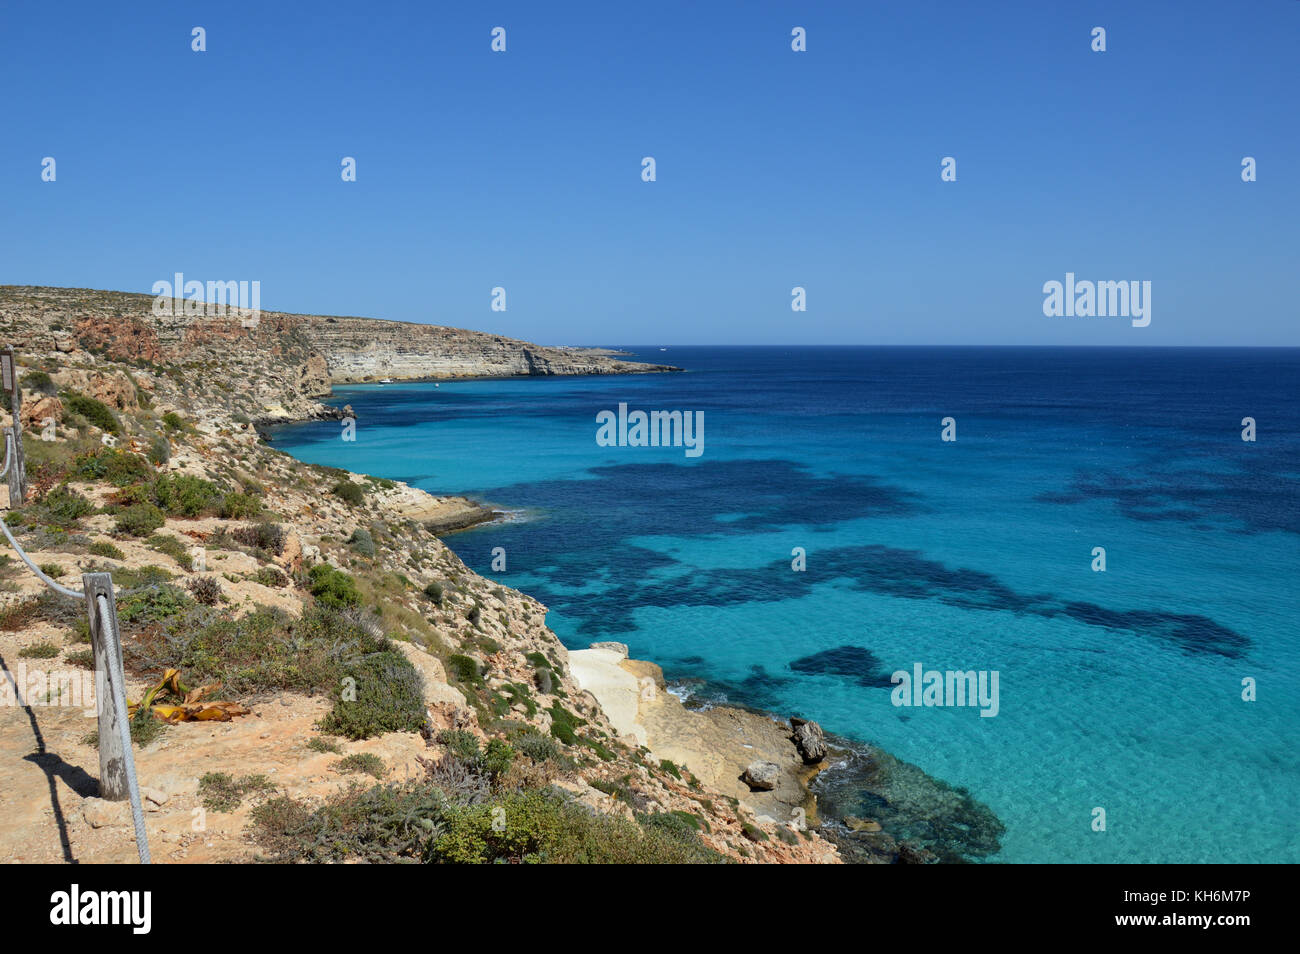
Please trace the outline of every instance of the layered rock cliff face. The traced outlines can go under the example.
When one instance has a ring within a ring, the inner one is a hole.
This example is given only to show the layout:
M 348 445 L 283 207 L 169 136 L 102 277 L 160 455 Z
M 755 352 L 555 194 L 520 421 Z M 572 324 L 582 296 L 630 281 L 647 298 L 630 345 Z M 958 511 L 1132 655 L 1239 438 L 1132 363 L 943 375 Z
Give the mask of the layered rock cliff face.
M 179 380 L 197 375 L 214 381 L 229 380 L 227 410 L 261 423 L 333 414 L 317 402 L 336 384 L 376 380 L 492 376 L 606 374 L 677 370 L 668 366 L 625 361 L 597 349 L 546 347 L 491 334 L 446 327 L 362 318 L 302 315 L 262 311 L 254 324 L 235 316 L 184 315 L 185 302 L 175 301 L 176 316 L 155 317 L 152 296 L 108 291 L 0 285 L 0 334 L 18 350 L 79 352 L 136 365 L 153 366 Z

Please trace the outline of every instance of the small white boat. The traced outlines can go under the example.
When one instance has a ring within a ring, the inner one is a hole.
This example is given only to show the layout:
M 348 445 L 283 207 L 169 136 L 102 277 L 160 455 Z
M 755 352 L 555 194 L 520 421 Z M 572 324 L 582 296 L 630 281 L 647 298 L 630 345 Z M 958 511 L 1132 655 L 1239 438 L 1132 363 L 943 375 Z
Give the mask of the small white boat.
M 383 384 L 394 383 L 393 379 L 389 378 L 381 379 L 379 383 Z

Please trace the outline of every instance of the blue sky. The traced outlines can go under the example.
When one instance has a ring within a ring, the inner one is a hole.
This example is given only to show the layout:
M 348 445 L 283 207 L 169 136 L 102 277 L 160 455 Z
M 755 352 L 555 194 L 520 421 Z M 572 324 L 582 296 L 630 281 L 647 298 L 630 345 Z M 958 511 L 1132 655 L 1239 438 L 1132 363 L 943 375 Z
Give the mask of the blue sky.
M 149 291 L 157 279 L 260 280 L 263 309 L 395 318 L 483 329 L 546 343 L 1007 343 L 1300 345 L 1297 252 L 1300 248 L 1300 2 L 1073 2 L 414 4 L 317 2 L 307 6 L 250 2 L 8 3 L 0 11 L 0 282 Z M 1082 279 L 1152 281 L 1152 323 L 1043 317 L 1043 284 L 1070 271 Z M 1257 158 L 1258 182 L 1241 182 L 1242 156 Z M 791 287 L 807 288 L 807 313 L 791 312 Z M 807 53 L 790 50 L 792 27 L 807 28 Z M 957 182 L 940 182 L 942 157 L 957 159 Z M 342 157 L 357 158 L 357 182 L 340 180 Z M 191 27 L 207 29 L 207 52 L 191 51 Z M 508 311 L 490 311 L 492 287 L 506 288 Z M 506 27 L 507 52 L 492 53 L 490 30 Z M 1107 29 L 1107 52 L 1090 50 L 1092 27 Z M 641 181 L 641 158 L 656 158 L 657 182 Z M 40 181 L 44 156 L 57 159 L 57 181 Z

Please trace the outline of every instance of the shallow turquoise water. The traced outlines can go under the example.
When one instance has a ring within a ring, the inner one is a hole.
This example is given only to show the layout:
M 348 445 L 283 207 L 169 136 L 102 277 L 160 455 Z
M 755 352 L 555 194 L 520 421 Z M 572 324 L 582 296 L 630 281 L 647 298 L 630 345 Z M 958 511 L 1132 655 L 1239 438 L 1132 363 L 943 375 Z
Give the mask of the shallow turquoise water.
M 306 460 L 409 481 L 437 493 L 464 493 L 522 513 L 525 518 L 447 538 L 467 564 L 547 603 L 550 624 L 570 647 L 613 638 L 663 665 L 670 678 L 704 679 L 704 694 L 813 718 L 839 734 L 875 743 L 988 803 L 1008 827 L 994 861 L 1300 861 L 1295 825 L 1300 796 L 1300 662 L 1295 585 L 1300 576 L 1300 413 L 1298 352 L 1077 349 L 674 348 L 641 355 L 687 367 L 682 375 L 492 380 L 339 388 L 336 397 L 358 411 L 357 442 L 342 442 L 337 422 L 319 422 L 280 429 L 275 445 Z M 704 456 L 690 460 L 680 448 L 599 447 L 594 415 L 624 400 L 634 408 L 703 410 L 706 424 Z M 1000 714 L 982 719 L 976 708 L 894 707 L 887 676 L 919 662 L 927 669 L 997 670 Z M 1242 442 L 1239 421 L 1248 414 L 1259 421 L 1259 441 Z M 940 418 L 957 418 L 957 442 L 940 441 Z M 1241 701 L 1242 678 L 1258 680 L 1259 702 Z M 506 547 L 507 572 L 491 573 L 491 550 Z M 1089 569 L 1094 546 L 1107 548 L 1107 572 Z M 807 550 L 807 571 L 790 569 L 794 547 Z M 1106 809 L 1107 831 L 1090 828 L 1096 806 Z

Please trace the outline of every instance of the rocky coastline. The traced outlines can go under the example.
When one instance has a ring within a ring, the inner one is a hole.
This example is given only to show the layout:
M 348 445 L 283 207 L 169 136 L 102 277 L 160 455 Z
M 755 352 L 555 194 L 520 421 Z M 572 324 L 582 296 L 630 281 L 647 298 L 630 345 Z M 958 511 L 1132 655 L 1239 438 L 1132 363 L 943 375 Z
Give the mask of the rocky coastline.
M 14 525 L 34 558 L 72 578 L 90 565 L 137 574 L 174 550 L 186 587 L 203 583 L 234 618 L 269 606 L 293 618 L 313 604 L 302 588 L 311 568 L 323 565 L 354 576 L 426 686 L 428 733 L 394 732 L 348 746 L 349 756 L 379 756 L 393 778 L 420 773 L 424 754 L 443 752 L 442 732 L 470 733 L 483 741 L 525 731 L 560 740 L 573 757 L 550 784 L 596 812 L 631 821 L 663 813 L 693 822 L 700 843 L 724 859 L 743 862 L 810 863 L 965 860 L 959 837 L 973 816 L 984 835 L 998 829 L 967 796 L 884 754 L 841 745 L 814 724 L 723 705 L 694 710 L 670 693 L 659 666 L 630 658 L 618 643 L 570 653 L 545 625 L 545 606 L 471 571 L 437 538 L 497 517 L 500 511 L 463 497 L 437 497 L 397 481 L 300 464 L 261 440 L 264 425 L 343 416 L 343 410 L 322 403 L 334 386 L 383 369 L 390 376 L 619 373 L 676 370 L 573 349 L 546 349 L 479 333 L 435 328 L 428 341 L 459 350 L 453 360 L 418 358 L 384 344 L 363 360 L 339 362 L 342 351 L 412 329 L 372 320 L 268 315 L 251 335 L 225 321 L 153 319 L 149 296 L 0 285 L 0 329 L 17 351 L 24 381 L 23 424 L 30 429 L 57 422 L 50 443 L 39 442 L 36 494 L 61 486 L 86 502 L 86 514 L 54 532 L 42 526 L 43 504 Z M 301 747 L 328 705 L 319 695 L 280 692 L 254 701 L 254 717 L 205 730 L 175 728 L 137 757 L 144 784 L 158 792 L 149 814 L 172 861 L 242 860 L 248 852 L 249 810 L 214 816 L 206 837 L 186 834 L 202 773 L 265 767 L 285 793 L 308 801 L 333 798 L 347 784 L 327 770 L 327 756 Z M 50 829 L 50 791 L 43 772 L 23 759 L 30 722 L 0 711 L 0 787 L 13 794 L 15 825 L 0 827 L 0 856 L 23 860 L 62 860 L 123 861 L 131 855 L 120 804 L 102 803 L 89 784 L 60 789 L 54 812 L 72 816 Z M 145 540 L 121 531 L 122 492 L 77 468 L 102 438 L 155 472 L 244 490 L 283 530 L 272 553 L 239 543 L 252 525 L 223 511 L 171 515 Z M 58 624 L 39 617 L 40 583 L 7 564 L 3 606 L 16 620 L 36 611 L 36 621 L 0 630 L 0 670 L 29 652 L 52 653 L 55 662 L 78 653 Z M 49 708 L 40 713 L 41 730 L 70 764 L 93 764 L 80 715 Z M 206 549 L 208 565 L 193 565 L 176 546 Z M 86 419 L 88 399 L 113 421 Z M 128 681 L 138 695 L 149 677 L 142 669 Z M 94 562 L 95 548 L 112 555 L 113 563 Z

